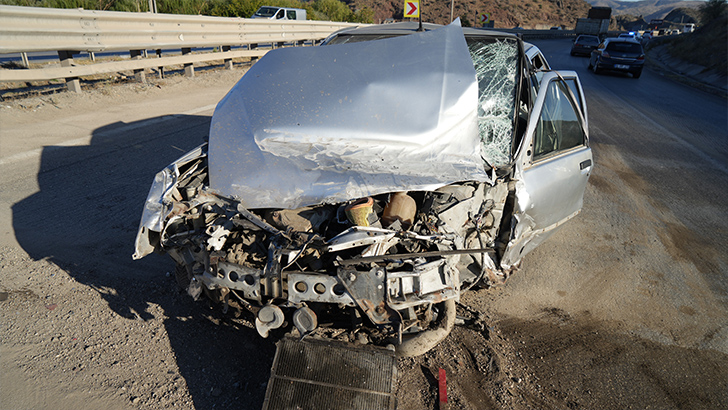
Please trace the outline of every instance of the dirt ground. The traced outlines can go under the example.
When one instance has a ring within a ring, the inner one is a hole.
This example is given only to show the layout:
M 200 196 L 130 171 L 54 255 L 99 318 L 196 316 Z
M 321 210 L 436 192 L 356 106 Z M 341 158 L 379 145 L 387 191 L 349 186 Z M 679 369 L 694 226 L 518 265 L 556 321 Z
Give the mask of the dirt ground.
M 210 116 L 212 107 L 242 74 L 238 72 L 210 72 L 189 80 L 175 76 L 146 85 L 98 83 L 92 91 L 77 95 L 68 93 L 6 98 L 0 105 L 0 164 L 3 168 L 0 246 L 0 409 L 260 409 L 275 348 L 269 340 L 260 339 L 249 320 L 229 316 L 203 302 L 194 302 L 176 287 L 171 259 L 154 255 L 134 263 L 130 257 L 141 201 L 77 186 L 51 191 L 60 195 L 85 196 L 88 204 L 97 196 L 110 195 L 117 204 L 101 205 L 86 217 L 75 217 L 22 238 L 18 204 L 35 196 L 38 203 L 57 198 L 37 195 L 63 183 L 61 169 L 76 166 L 70 161 L 49 169 L 37 164 L 49 145 L 85 146 L 96 128 L 122 120 L 128 126 L 140 120 L 193 113 Z M 650 192 L 650 182 L 635 174 L 608 140 L 593 139 L 597 167 L 588 187 L 583 213 L 527 257 L 521 270 L 502 288 L 475 290 L 464 295 L 457 310 L 462 323 L 442 344 L 423 356 L 398 360 L 397 409 L 437 409 L 437 369 L 447 370 L 449 409 L 728 409 L 728 315 L 725 244 L 695 241 L 694 232 L 671 219 L 671 208 L 661 206 L 658 198 L 643 200 Z M 109 244 L 96 244 L 63 237 L 62 224 L 85 225 L 72 232 L 84 232 L 98 226 L 92 220 L 107 218 L 110 210 L 130 208 L 129 217 L 110 217 Z M 684 241 L 700 247 L 700 259 L 684 253 Z M 153 173 L 137 181 L 144 196 Z M 49 130 L 44 136 L 31 132 L 34 121 Z M 104 172 L 84 180 L 93 188 L 95 179 L 109 177 Z M 135 144 L 114 142 L 119 150 L 134 149 Z

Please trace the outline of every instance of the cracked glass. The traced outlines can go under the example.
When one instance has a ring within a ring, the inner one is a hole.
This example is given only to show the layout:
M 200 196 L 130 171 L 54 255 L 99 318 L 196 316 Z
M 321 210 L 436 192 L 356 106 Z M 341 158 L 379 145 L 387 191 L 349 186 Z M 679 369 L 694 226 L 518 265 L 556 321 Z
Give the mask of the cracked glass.
M 500 166 L 507 165 L 510 161 L 510 152 L 516 104 L 516 83 L 518 63 L 518 52 L 517 41 L 510 39 L 468 39 L 468 47 L 475 67 L 478 83 L 478 121 L 479 135 L 482 143 L 484 159 L 492 166 Z

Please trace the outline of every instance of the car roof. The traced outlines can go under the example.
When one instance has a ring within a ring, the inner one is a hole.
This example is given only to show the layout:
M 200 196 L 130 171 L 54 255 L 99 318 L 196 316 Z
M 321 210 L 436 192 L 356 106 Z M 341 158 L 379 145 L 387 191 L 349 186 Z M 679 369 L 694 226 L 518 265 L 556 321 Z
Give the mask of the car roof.
M 340 30 L 332 34 L 331 37 L 342 34 L 351 35 L 384 35 L 397 36 L 415 33 L 419 27 L 419 22 L 397 22 L 399 23 L 381 24 L 359 26 Z M 467 37 L 492 36 L 519 38 L 514 34 L 493 30 L 478 28 L 462 27 L 463 34 Z M 431 23 L 422 23 L 423 31 L 431 31 L 443 27 L 442 25 Z
M 635 38 L 627 37 L 620 37 L 618 38 L 609 38 L 605 39 L 605 42 L 620 42 L 624 43 L 641 44 Z

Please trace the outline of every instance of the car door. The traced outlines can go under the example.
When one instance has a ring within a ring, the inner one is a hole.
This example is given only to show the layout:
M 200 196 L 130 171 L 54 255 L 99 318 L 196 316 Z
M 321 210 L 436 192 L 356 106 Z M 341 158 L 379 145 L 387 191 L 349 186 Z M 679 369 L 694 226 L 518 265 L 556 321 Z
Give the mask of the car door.
M 592 167 L 592 155 L 588 140 L 588 119 L 583 92 L 576 72 L 545 72 L 530 116 L 525 136 L 515 158 L 514 178 L 515 182 L 515 200 L 510 239 L 501 261 L 502 268 L 507 269 L 518 264 L 522 257 L 549 236 L 564 223 L 580 212 L 583 202 L 583 196 Z

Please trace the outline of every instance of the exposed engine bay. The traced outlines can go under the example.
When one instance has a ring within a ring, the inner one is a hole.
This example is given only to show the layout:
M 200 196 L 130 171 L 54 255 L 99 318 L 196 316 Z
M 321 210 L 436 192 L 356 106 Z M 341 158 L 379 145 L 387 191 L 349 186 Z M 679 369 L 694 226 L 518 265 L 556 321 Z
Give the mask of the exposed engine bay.
M 156 250 L 167 253 L 177 262 L 177 279 L 195 300 L 203 294 L 224 306 L 239 308 L 254 313 L 257 331 L 265 338 L 274 329 L 295 328 L 300 337 L 316 332 L 326 336 L 401 346 L 413 335 L 436 328 L 446 336 L 449 332 L 446 314 L 454 315 L 454 304 L 463 289 L 479 284 L 485 286 L 503 282 L 506 276 L 497 268 L 498 254 L 505 246 L 499 235 L 502 224 L 510 224 L 503 217 L 509 194 L 508 183 L 499 180 L 495 185 L 475 182 L 448 185 L 433 191 L 397 192 L 353 199 L 349 202 L 302 207 L 297 209 L 246 209 L 239 201 L 214 194 L 208 188 L 206 145 L 161 172 L 155 181 L 167 181 L 163 188 L 167 215 L 161 222 L 159 233 L 149 231 L 137 238 Z

